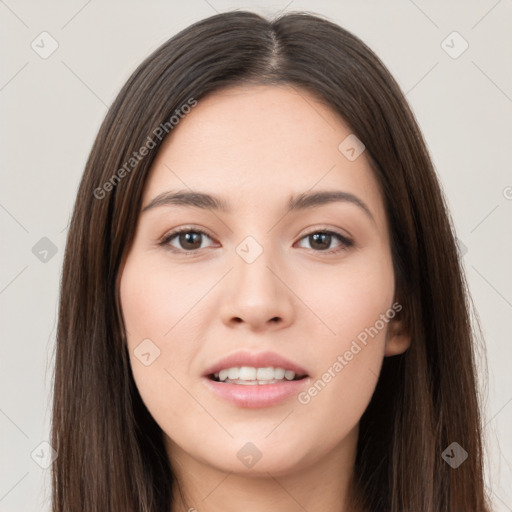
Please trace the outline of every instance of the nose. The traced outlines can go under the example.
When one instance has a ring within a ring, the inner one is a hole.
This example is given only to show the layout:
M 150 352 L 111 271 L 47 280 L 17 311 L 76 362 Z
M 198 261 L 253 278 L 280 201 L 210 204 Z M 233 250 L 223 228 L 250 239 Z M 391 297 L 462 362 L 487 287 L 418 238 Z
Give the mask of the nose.
M 230 327 L 246 328 L 254 332 L 281 329 L 291 324 L 294 320 L 295 311 L 293 301 L 294 296 L 290 287 L 286 282 L 286 273 L 282 269 L 284 265 L 277 265 L 276 258 L 272 257 L 269 250 L 264 250 L 260 256 L 250 264 L 236 253 L 233 259 L 235 268 L 228 275 L 221 295 L 222 301 L 220 310 L 222 321 Z

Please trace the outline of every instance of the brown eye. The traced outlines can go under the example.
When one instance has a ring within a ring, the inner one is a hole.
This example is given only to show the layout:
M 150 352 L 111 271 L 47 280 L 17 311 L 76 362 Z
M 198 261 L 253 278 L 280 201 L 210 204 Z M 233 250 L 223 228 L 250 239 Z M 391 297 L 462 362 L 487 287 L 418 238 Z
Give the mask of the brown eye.
M 333 253 L 347 248 L 353 246 L 353 242 L 347 238 L 340 234 L 332 231 L 316 231 L 305 236 L 300 240 L 308 240 L 311 249 L 317 252 L 322 252 Z M 338 241 L 337 246 L 331 250 L 331 245 L 334 239 Z
M 184 229 L 173 233 L 168 236 L 162 241 L 162 245 L 168 245 L 175 249 L 183 251 L 195 251 L 204 247 L 202 243 L 205 237 L 211 240 L 211 239 L 204 231 L 199 230 Z M 178 244 L 177 246 L 170 242 L 174 242 Z
M 179 243 L 184 249 L 189 250 L 200 249 L 202 242 L 202 234 L 195 232 L 188 232 L 184 233 L 180 233 L 178 236 Z
M 324 250 L 329 249 L 332 241 L 332 235 L 325 233 L 314 233 L 316 234 L 309 235 L 310 245 L 313 249 Z

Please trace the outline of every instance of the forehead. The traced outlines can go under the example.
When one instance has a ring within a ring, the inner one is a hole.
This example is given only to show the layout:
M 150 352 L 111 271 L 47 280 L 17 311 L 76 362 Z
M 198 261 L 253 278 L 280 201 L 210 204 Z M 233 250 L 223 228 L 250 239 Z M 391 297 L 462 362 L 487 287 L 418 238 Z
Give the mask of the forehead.
M 287 85 L 273 86 L 239 86 L 217 91 L 201 100 L 173 129 L 162 145 L 152 167 L 145 188 L 143 205 L 160 193 L 168 190 L 189 188 L 195 191 L 214 193 L 225 197 L 236 206 L 250 205 L 244 199 L 256 195 L 268 201 L 283 203 L 290 195 L 317 188 L 342 190 L 362 196 L 378 217 L 382 214 L 382 200 L 377 182 L 364 152 L 354 160 L 349 159 L 340 147 L 352 135 L 350 128 L 339 115 L 306 91 Z

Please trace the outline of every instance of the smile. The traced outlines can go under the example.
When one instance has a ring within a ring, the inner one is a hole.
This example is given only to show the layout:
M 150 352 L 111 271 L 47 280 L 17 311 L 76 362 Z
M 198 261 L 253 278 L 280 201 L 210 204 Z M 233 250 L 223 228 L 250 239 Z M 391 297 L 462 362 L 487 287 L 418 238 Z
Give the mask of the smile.
M 266 385 L 286 381 L 300 380 L 306 375 L 299 376 L 292 370 L 286 370 L 280 367 L 261 367 L 259 368 L 247 366 L 241 367 L 233 367 L 223 369 L 209 376 L 213 380 L 217 382 L 223 382 L 228 384 L 249 385 Z

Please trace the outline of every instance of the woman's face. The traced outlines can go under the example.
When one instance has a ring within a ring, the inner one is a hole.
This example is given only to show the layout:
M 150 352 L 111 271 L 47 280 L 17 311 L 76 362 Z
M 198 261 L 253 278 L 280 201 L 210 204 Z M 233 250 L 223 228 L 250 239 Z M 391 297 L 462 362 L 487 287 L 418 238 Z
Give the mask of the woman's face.
M 176 125 L 155 159 L 144 192 L 141 211 L 135 236 L 120 274 L 120 296 L 134 381 L 147 408 L 163 431 L 171 460 L 178 464 L 187 460 L 231 472 L 277 475 L 304 469 L 330 457 L 354 458 L 358 424 L 375 388 L 384 355 L 405 351 L 408 341 L 397 326 L 400 306 L 393 306 L 395 288 L 388 227 L 381 193 L 360 142 L 340 118 L 309 94 L 286 85 L 227 88 L 202 100 Z M 207 199 L 178 200 L 170 197 L 177 192 L 213 195 L 224 208 Z M 211 373 L 227 379 L 224 383 L 212 380 Z

